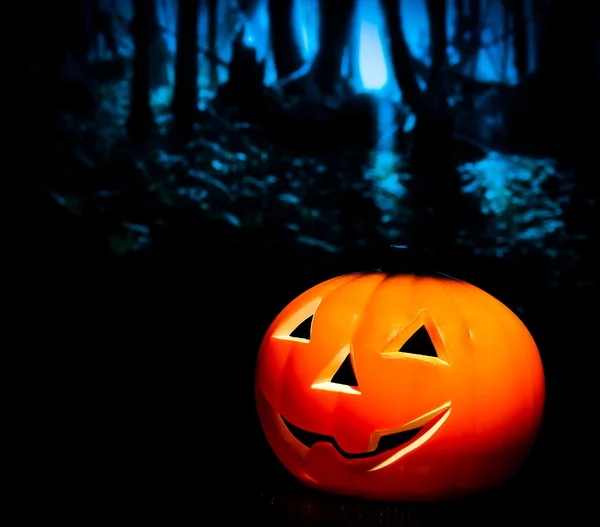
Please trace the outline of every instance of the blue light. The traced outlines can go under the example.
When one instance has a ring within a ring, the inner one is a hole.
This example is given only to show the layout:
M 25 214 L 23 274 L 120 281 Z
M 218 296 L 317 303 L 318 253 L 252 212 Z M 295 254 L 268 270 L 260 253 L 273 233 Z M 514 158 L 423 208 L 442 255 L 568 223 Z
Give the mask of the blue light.
M 359 72 L 362 85 L 365 90 L 372 91 L 379 91 L 388 83 L 388 73 L 383 49 L 377 25 L 371 22 L 362 21 L 360 28 L 359 53 Z
M 302 49 L 306 57 L 309 53 L 310 49 L 307 29 L 305 25 L 301 25 L 301 33 Z
M 359 90 L 378 92 L 384 89 L 388 83 L 388 67 L 386 57 L 387 53 L 383 46 L 384 35 L 382 29 L 386 26 L 380 2 L 371 0 L 358 0 L 355 16 L 355 22 L 358 27 L 358 62 Z
M 293 7 L 294 32 L 303 60 L 310 61 L 314 58 L 319 48 L 319 40 L 318 36 L 319 28 L 319 8 L 317 0 L 295 0 Z

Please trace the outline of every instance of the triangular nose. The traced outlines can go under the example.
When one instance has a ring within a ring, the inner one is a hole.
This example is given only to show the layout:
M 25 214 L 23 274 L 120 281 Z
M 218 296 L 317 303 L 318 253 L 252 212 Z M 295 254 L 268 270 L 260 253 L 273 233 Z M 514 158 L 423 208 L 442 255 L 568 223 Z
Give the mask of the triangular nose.
M 412 335 L 399 351 L 412 354 L 433 357 L 438 357 L 437 353 L 430 337 L 424 325 L 423 325 Z
M 352 363 L 350 354 L 348 354 L 332 378 L 330 382 L 337 384 L 350 386 L 358 389 L 358 384 Z
M 323 369 L 319 374 L 311 386 L 312 389 L 356 395 L 360 395 L 357 379 L 352 365 L 351 354 L 351 347 L 349 343 L 341 349 Z

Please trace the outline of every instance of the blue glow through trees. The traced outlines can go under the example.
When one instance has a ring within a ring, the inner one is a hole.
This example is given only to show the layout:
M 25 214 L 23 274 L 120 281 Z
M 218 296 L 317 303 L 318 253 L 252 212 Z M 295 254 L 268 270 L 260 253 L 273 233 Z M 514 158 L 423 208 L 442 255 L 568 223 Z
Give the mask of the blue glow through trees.
M 341 74 L 347 78 L 355 91 L 379 94 L 395 101 L 401 100 L 401 93 L 397 85 L 391 64 L 391 53 L 385 20 L 379 0 L 358 0 L 350 38 L 345 50 Z M 514 59 L 514 45 L 510 29 L 510 19 L 507 15 L 502 0 L 469 0 L 480 2 L 482 18 L 481 30 L 482 48 L 466 63 L 462 73 L 482 82 L 500 82 L 510 84 L 518 82 Z M 264 84 L 271 85 L 277 78 L 272 56 L 267 0 L 257 0 L 252 11 L 241 17 L 246 45 L 255 49 L 258 61 L 266 61 Z M 414 58 L 426 65 L 430 64 L 430 44 L 429 23 L 425 0 L 404 0 L 400 3 L 402 28 L 410 51 Z M 292 13 L 294 34 L 303 59 L 309 64 L 314 58 L 319 48 L 319 0 L 295 0 Z M 218 56 L 225 64 L 231 60 L 233 35 L 237 24 L 232 22 L 237 18 L 232 2 L 218 1 Z M 176 31 L 177 5 L 175 0 L 157 0 L 157 16 L 167 48 L 174 58 L 176 47 Z M 115 5 L 119 15 L 117 35 L 119 51 L 129 56 L 134 50 L 126 26 L 132 15 L 131 0 L 122 0 Z M 448 61 L 451 66 L 464 60 L 452 43 L 458 17 L 455 0 L 449 0 L 447 22 L 449 44 L 448 49 Z M 533 0 L 524 0 L 529 54 L 528 63 L 530 73 L 536 69 L 534 39 Z M 210 59 L 200 55 L 199 87 L 204 98 L 213 96 L 213 92 L 207 89 Z M 199 22 L 200 27 L 199 44 L 201 48 L 207 48 L 207 3 L 202 1 Z M 226 82 L 228 75 L 227 67 L 218 67 L 219 83 Z M 418 77 L 418 82 L 422 89 L 426 88 L 425 79 Z M 168 66 L 171 83 L 173 65 Z M 162 93 L 161 99 L 167 99 Z
M 342 71 L 357 92 L 368 91 L 398 100 L 400 95 L 390 64 L 390 52 L 385 22 L 379 0 L 358 0 L 350 40 L 347 46 Z M 482 17 L 482 49 L 477 52 L 463 73 L 484 82 L 501 82 L 513 84 L 518 81 L 514 61 L 514 45 L 512 37 L 504 26 L 508 18 L 502 0 L 470 0 L 480 2 Z M 412 55 L 427 66 L 430 62 L 430 45 L 429 24 L 425 0 L 402 0 L 401 5 L 402 29 Z M 244 43 L 257 50 L 257 60 L 266 60 L 265 84 L 270 85 L 276 78 L 272 58 L 267 0 L 258 0 L 253 11 L 244 16 Z M 319 17 L 318 0 L 295 0 L 293 8 L 294 32 L 303 59 L 308 63 L 313 60 L 319 48 Z M 220 1 L 218 28 L 219 56 L 224 62 L 230 61 L 234 13 L 233 3 Z M 158 21 L 170 52 L 175 53 L 176 13 L 177 9 L 175 0 L 158 0 L 157 5 Z M 456 2 L 452 0 L 448 2 L 447 28 L 449 41 L 448 60 L 450 64 L 457 64 L 462 58 L 451 44 L 457 21 Z M 536 68 L 532 0 L 524 0 L 529 48 L 529 72 Z M 122 0 L 116 4 L 121 23 L 126 25 L 132 14 L 131 0 Z M 200 16 L 201 20 L 200 45 L 206 47 L 207 3 L 202 1 Z M 126 30 L 119 30 L 119 50 L 129 55 L 133 49 Z M 199 84 L 205 86 L 209 60 L 201 59 Z M 220 83 L 227 81 L 227 68 L 218 68 Z
M 254 12 L 249 15 L 244 27 L 243 42 L 256 50 L 257 60 L 262 61 L 265 59 L 270 50 L 270 27 L 267 4 L 267 0 L 260 0 L 258 3 Z
M 306 61 L 312 61 L 317 53 L 319 46 L 319 19 L 318 0 L 295 0 L 292 13 L 295 23 L 294 22 L 295 37 L 298 44 L 302 58 Z
M 359 0 L 357 7 L 357 16 L 359 28 L 358 58 L 360 85 L 366 91 L 382 91 L 388 83 L 388 68 L 386 62 L 386 55 L 384 51 L 380 29 L 385 27 L 384 20 L 379 3 L 371 0 Z
M 359 71 L 361 83 L 363 88 L 369 91 L 379 91 L 387 85 L 388 75 L 386 63 L 378 28 L 373 22 L 361 21 L 359 52 Z

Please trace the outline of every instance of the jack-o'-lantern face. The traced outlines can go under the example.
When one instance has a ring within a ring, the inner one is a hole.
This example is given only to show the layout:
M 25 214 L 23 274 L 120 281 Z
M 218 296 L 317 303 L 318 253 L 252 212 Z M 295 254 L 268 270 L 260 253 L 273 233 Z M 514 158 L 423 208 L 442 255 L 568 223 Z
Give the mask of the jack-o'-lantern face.
M 260 420 L 271 447 L 288 470 L 303 482 L 325 490 L 380 499 L 429 500 L 455 496 L 489 487 L 507 478 L 520 466 L 533 444 L 542 416 L 544 396 L 543 370 L 534 341 L 520 320 L 503 304 L 474 286 L 443 276 L 392 275 L 381 272 L 344 275 L 313 287 L 290 303 L 273 322 L 264 339 L 259 353 L 256 376 L 256 397 Z

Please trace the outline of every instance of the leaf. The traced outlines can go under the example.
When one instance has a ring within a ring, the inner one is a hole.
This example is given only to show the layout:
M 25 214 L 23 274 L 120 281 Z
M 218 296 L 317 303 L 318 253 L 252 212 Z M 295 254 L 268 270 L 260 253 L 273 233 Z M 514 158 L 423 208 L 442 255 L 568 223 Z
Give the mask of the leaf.
M 227 212 L 223 212 L 222 217 L 229 223 L 233 226 L 237 227 L 241 227 L 242 223 L 238 217 L 231 213 Z
M 162 202 L 166 205 L 171 207 L 174 206 L 174 202 L 171 197 L 169 193 L 166 191 L 160 191 L 159 193 L 159 197 Z
M 76 149 L 73 155 L 74 155 L 75 160 L 76 159 L 89 168 L 95 168 L 95 163 L 82 151 L 80 149 Z
M 246 176 L 243 181 L 243 184 L 246 185 L 256 188 L 261 189 L 261 190 L 265 188 L 267 186 L 268 182 L 264 180 L 262 181 L 256 178 L 250 176 Z
M 112 252 L 119 256 L 124 254 L 131 250 L 135 242 L 135 236 L 133 232 L 129 231 L 127 232 L 114 234 L 110 235 L 109 240 L 109 246 Z
M 283 226 L 284 229 L 289 230 L 293 232 L 298 232 L 300 231 L 300 227 L 297 224 L 293 223 L 285 223 Z
M 321 240 L 312 237 L 306 236 L 298 236 L 297 241 L 306 245 L 320 248 L 329 252 L 339 252 L 340 248 Z
M 285 203 L 292 204 L 299 204 L 301 200 L 296 195 L 289 193 L 284 193 L 279 195 L 279 200 Z
M 144 235 L 149 235 L 150 231 L 149 227 L 143 225 L 135 224 L 127 222 L 122 222 L 122 226 L 131 231 L 137 233 Z
M 229 187 L 222 182 L 203 171 L 195 170 L 190 170 L 189 173 L 190 176 L 197 180 L 207 184 L 221 191 L 230 199 L 230 191 Z
M 212 168 L 213 168 L 218 171 L 223 173 L 227 173 L 228 172 L 228 168 L 225 164 L 218 160 L 214 159 L 211 163 Z
M 80 215 L 82 211 L 81 210 L 82 200 L 77 197 L 68 195 L 62 196 L 57 192 L 49 189 L 49 194 L 53 197 L 58 204 L 64 207 L 72 213 L 76 215 Z

